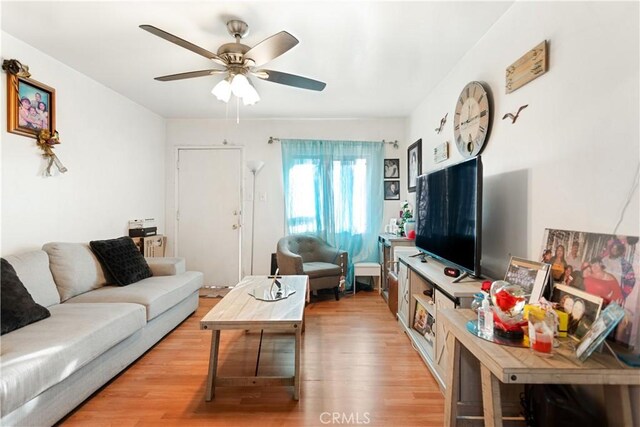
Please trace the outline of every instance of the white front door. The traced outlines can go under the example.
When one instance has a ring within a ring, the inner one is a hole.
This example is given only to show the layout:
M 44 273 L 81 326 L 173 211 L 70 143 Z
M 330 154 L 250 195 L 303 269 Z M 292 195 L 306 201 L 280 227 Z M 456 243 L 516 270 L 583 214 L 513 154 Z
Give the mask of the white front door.
M 242 152 L 239 146 L 214 148 L 178 148 L 177 197 L 177 255 L 186 259 L 188 269 L 204 272 L 204 286 L 233 286 L 240 281 L 242 181 Z

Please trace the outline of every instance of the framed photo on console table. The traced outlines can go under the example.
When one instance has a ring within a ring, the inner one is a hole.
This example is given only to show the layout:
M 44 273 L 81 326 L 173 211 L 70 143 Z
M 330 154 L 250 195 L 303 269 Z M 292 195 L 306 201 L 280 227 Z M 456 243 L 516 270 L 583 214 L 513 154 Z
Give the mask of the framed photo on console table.
M 550 269 L 550 265 L 545 263 L 537 262 L 515 257 L 511 257 L 510 263 L 506 273 L 504 280 L 512 284 L 520 285 L 524 290 L 526 295 L 530 295 L 529 304 L 538 302 L 542 296 L 545 286 L 548 282 L 549 273 Z
M 414 320 L 413 328 L 418 331 L 422 336 L 427 332 L 428 328 L 427 323 L 428 313 L 424 307 L 417 301 L 416 302 Z
M 569 315 L 568 335 L 578 340 L 582 338 L 592 326 L 598 317 L 601 309 L 603 300 L 601 298 L 565 285 L 556 285 L 553 292 L 552 301 L 559 303 L 559 308 Z
M 36 138 L 41 129 L 48 129 L 52 134 L 55 129 L 55 109 L 56 96 L 55 89 L 29 78 L 18 77 L 8 73 L 7 76 L 7 131 L 13 133 L 25 136 Z

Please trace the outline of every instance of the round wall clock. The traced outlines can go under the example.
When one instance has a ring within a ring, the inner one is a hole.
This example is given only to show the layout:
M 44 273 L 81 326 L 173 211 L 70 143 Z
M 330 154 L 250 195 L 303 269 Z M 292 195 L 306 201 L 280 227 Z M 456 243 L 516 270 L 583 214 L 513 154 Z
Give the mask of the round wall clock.
M 474 157 L 478 155 L 482 150 L 486 141 L 489 129 L 490 121 L 490 102 L 486 91 L 480 82 L 473 81 L 467 84 L 460 94 L 456 106 L 454 120 L 454 136 L 458 150 L 465 158 Z

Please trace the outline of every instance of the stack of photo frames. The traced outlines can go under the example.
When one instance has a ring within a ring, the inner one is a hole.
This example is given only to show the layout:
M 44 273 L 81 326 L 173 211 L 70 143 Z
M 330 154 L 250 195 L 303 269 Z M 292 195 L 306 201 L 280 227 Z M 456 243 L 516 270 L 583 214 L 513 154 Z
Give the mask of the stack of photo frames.
M 598 321 L 607 307 L 612 307 L 607 313 L 615 312 L 616 316 L 608 316 L 609 320 L 621 317 L 613 324 L 610 320 L 605 327 L 599 326 L 600 333 L 606 335 L 608 340 L 615 343 L 616 351 L 621 359 L 630 364 L 636 364 L 640 353 L 640 287 L 637 283 L 640 264 L 640 253 L 638 249 L 639 237 L 552 229 L 546 229 L 544 237 L 540 261 L 549 265 L 554 285 L 552 299 L 570 316 L 568 334 L 577 340 L 593 340 L 594 328 L 599 325 Z

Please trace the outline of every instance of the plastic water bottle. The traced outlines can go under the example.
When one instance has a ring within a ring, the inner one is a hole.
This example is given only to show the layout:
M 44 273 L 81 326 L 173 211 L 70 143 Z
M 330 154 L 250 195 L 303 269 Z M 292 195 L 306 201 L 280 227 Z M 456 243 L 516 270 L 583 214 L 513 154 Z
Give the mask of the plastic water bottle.
M 491 337 L 493 334 L 494 325 L 493 324 L 493 314 L 490 306 L 488 293 L 483 300 L 481 306 L 478 310 L 478 330 L 480 334 L 486 337 Z

